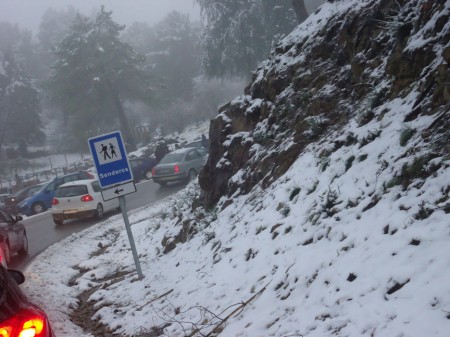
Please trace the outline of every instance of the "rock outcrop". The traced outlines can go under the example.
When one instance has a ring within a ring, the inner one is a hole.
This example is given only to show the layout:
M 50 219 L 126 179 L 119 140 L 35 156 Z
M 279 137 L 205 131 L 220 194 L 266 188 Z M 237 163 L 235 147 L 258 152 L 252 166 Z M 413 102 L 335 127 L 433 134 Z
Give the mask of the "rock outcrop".
M 449 153 L 450 56 L 449 13 L 445 0 L 428 1 L 410 0 L 377 0 L 373 1 L 363 1 L 345 11 L 332 12 L 336 7 L 348 5 L 349 1 L 334 1 L 327 3 L 274 48 L 269 59 L 260 65 L 242 96 L 222 107 L 210 126 L 210 157 L 199 179 L 203 193 L 203 203 L 208 207 L 215 205 L 222 199 L 222 208 L 231 202 L 231 195 L 248 193 L 257 183 L 265 188 L 286 172 L 307 145 L 355 120 L 362 126 L 375 118 L 382 119 L 384 114 L 376 109 L 382 104 L 405 96 L 413 90 L 420 92 L 410 112 L 405 118 L 406 123 L 422 115 L 438 116 L 422 136 L 440 153 Z M 308 30 L 319 25 L 320 30 Z M 348 138 L 349 142 L 362 140 Z

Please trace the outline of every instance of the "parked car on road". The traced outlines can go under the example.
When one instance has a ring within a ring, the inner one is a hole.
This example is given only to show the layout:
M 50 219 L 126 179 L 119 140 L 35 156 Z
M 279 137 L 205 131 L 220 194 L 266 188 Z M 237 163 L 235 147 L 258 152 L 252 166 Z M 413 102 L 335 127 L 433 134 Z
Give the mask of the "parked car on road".
M 144 179 L 148 180 L 152 178 L 152 171 L 153 167 L 157 164 L 156 159 L 151 157 L 145 158 L 141 157 L 139 158 L 132 158 L 129 160 L 133 176 L 135 182 L 138 182 Z
M 5 203 L 4 208 L 11 213 L 16 214 L 17 212 L 17 204 L 19 203 L 26 198 L 32 195 L 36 192 L 42 187 L 42 183 L 34 185 L 33 185 L 26 187 L 11 195 L 5 199 Z
M 12 190 L 11 187 L 0 187 L 0 194 L 12 194 Z
M 194 147 L 202 147 L 208 150 L 208 144 L 209 140 L 205 137 L 204 139 L 203 137 L 194 140 L 190 142 L 186 143 L 182 145 L 183 148 Z
M 96 217 L 99 219 L 103 217 L 105 212 L 111 211 L 119 208 L 119 202 L 117 198 L 108 201 L 104 201 L 101 194 L 101 187 L 97 179 L 89 179 L 70 182 L 59 186 L 53 198 L 51 211 L 54 223 L 57 225 L 62 225 L 64 220 L 91 217 Z
M 8 193 L 9 194 L 0 194 L 0 207 L 4 207 L 7 199 L 9 199 L 7 198 L 12 196 L 12 195 Z
M 28 241 L 27 237 L 26 230 L 22 222 L 22 216 L 13 216 L 9 213 L 3 209 L 0 209 L 0 247 L 6 265 L 9 264 L 11 255 L 17 253 L 20 255 L 24 255 L 28 254 Z
M 19 271 L 6 269 L 0 265 L 0 336 L 15 337 L 53 337 L 54 335 L 47 316 L 43 310 L 31 302 L 20 289 L 19 284 L 22 284 L 25 280 L 23 273 Z
M 189 181 L 195 178 L 205 163 L 208 155 L 205 149 L 200 147 L 192 148 L 184 148 L 173 151 L 165 155 L 158 164 L 153 169 L 152 173 L 153 177 L 152 178 L 154 182 L 165 186 L 168 182 L 185 181 Z
M 52 206 L 52 201 L 57 188 L 61 185 L 68 182 L 84 179 L 91 179 L 95 177 L 92 173 L 85 171 L 77 172 L 58 177 L 41 185 L 41 188 L 32 195 L 28 197 L 21 202 L 17 206 L 17 212 L 28 216 L 44 212 Z

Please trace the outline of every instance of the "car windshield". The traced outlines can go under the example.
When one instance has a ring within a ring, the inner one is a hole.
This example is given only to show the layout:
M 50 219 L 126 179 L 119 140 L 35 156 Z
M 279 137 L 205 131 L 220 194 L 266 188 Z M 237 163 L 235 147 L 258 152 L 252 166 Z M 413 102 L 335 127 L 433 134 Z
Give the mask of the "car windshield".
M 87 186 L 85 185 L 72 185 L 70 186 L 59 187 L 55 193 L 55 197 L 67 197 L 78 196 L 83 195 L 88 193 Z
M 164 164 L 180 162 L 183 157 L 184 153 L 170 153 L 161 159 L 160 164 Z

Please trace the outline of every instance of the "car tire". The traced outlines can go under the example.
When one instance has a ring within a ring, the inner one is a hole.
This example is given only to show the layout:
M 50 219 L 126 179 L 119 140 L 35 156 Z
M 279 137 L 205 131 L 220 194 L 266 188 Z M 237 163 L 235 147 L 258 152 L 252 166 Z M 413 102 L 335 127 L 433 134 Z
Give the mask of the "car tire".
M 31 207 L 32 214 L 38 214 L 44 212 L 46 209 L 44 204 L 40 202 L 35 202 Z
M 98 219 L 102 219 L 104 215 L 104 211 L 103 206 L 100 202 L 97 206 L 95 216 Z
M 20 256 L 24 256 L 28 254 L 28 241 L 27 236 L 24 232 L 22 246 L 18 253 Z
M 152 178 L 152 172 L 151 170 L 147 170 L 149 171 L 145 172 L 145 177 L 147 180 L 151 180 Z
M 60 226 L 58 225 L 63 225 L 64 220 L 63 222 L 63 220 L 53 219 L 53 222 L 56 224 L 54 225 Z
M 188 173 L 188 182 L 190 182 L 194 180 L 197 176 L 196 171 L 194 169 L 190 169 Z

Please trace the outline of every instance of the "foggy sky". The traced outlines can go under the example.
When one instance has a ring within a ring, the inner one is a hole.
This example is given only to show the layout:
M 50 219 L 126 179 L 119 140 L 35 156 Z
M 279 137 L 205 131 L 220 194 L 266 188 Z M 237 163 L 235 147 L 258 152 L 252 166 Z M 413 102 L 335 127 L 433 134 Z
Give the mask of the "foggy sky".
M 182 13 L 189 14 L 192 20 L 200 20 L 199 7 L 195 5 L 193 0 L 0 0 L 0 22 L 4 21 L 18 24 L 20 28 L 24 28 L 29 29 L 36 33 L 42 18 L 42 16 L 49 7 L 60 10 L 65 10 L 68 6 L 72 6 L 85 15 L 90 15 L 103 4 L 108 11 L 113 11 L 113 20 L 120 24 L 129 25 L 135 21 L 146 22 L 153 24 L 161 21 L 171 10 L 176 10 Z

